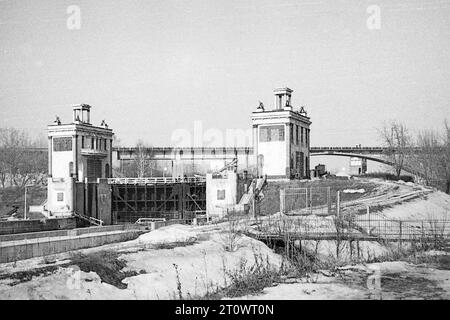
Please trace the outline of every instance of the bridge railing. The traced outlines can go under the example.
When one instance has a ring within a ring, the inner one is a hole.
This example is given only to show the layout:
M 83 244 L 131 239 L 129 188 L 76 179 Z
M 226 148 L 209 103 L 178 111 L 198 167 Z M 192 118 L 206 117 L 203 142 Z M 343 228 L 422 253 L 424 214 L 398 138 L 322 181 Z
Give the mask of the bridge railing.
M 197 183 L 206 181 L 206 177 L 158 177 L 136 178 L 108 178 L 107 181 L 108 184 L 158 184 L 181 183 Z

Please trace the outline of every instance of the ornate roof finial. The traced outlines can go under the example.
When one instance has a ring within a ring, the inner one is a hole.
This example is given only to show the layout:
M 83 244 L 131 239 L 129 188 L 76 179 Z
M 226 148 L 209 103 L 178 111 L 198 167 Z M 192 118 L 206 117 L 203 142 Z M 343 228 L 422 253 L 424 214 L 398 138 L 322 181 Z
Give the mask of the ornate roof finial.
M 264 111 L 265 109 L 264 105 L 262 101 L 259 101 L 259 105 L 257 109 L 259 110 L 260 109 Z

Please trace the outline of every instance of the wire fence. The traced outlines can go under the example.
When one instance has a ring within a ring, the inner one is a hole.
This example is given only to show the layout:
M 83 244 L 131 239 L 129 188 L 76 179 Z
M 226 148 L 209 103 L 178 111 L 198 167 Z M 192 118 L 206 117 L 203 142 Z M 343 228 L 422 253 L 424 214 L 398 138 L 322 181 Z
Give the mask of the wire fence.
M 350 228 L 356 230 L 365 235 L 387 240 L 392 239 L 405 240 L 405 241 L 417 239 L 427 240 L 434 239 L 450 240 L 450 221 L 446 219 L 395 219 L 386 217 L 378 213 L 371 213 L 368 209 L 369 213 L 365 215 L 347 215 L 342 218 L 343 224 Z
M 450 221 L 433 219 L 427 220 L 404 220 L 388 219 L 379 215 L 375 215 L 371 218 L 354 216 L 328 216 L 324 217 L 316 216 L 284 216 L 276 218 L 271 218 L 260 221 L 258 225 L 258 230 L 262 236 L 297 239 L 336 240 L 345 238 L 349 239 L 367 241 L 416 241 L 433 242 L 446 241 L 450 240 Z
M 337 213 L 337 194 L 331 192 L 331 187 L 320 187 L 316 188 L 289 188 L 280 190 L 280 212 L 285 214 L 296 215 L 308 215 L 312 214 L 319 215 L 331 215 Z

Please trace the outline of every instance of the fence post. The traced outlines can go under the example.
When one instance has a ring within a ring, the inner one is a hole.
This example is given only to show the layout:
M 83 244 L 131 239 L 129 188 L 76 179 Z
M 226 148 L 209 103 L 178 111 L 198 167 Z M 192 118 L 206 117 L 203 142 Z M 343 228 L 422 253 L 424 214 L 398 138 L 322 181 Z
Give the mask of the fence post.
M 312 215 L 313 211 L 312 198 L 312 190 L 313 190 L 311 186 L 310 191 L 310 197 L 309 201 L 310 205 L 310 212 Z
M 338 219 L 340 216 L 340 191 L 337 191 L 336 198 L 336 212 Z
M 285 189 L 280 189 L 280 213 L 283 214 L 285 209 L 284 203 L 285 199 Z
M 424 236 L 424 225 L 422 220 L 421 225 L 422 237 L 420 238 L 422 238 L 421 243 L 423 246 L 422 242 L 424 239 L 423 240 Z
M 370 215 L 370 209 L 368 205 L 366 208 L 366 210 L 368 217 L 368 233 L 369 237 L 371 233 L 371 229 L 370 222 L 371 222 Z
M 305 198 L 306 212 L 308 209 L 308 188 L 305 188 Z
M 399 237 L 399 242 L 401 247 L 402 245 L 402 222 L 400 219 L 399 224 L 399 230 L 400 232 Z
M 331 189 L 329 186 L 327 189 L 327 198 L 328 210 L 328 214 L 332 213 L 331 212 Z

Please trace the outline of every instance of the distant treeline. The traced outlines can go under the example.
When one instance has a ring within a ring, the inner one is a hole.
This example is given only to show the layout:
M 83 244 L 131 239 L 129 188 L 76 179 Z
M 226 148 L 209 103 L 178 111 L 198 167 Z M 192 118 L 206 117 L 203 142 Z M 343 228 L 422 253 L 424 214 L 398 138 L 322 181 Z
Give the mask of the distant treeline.
M 32 139 L 29 137 L 28 133 L 22 130 L 13 128 L 0 128 L 0 187 L 4 188 L 10 186 L 15 186 L 22 187 L 28 184 L 45 184 L 48 168 L 48 157 L 47 153 L 30 151 L 29 148 L 38 147 L 45 147 L 45 137 L 39 137 Z

